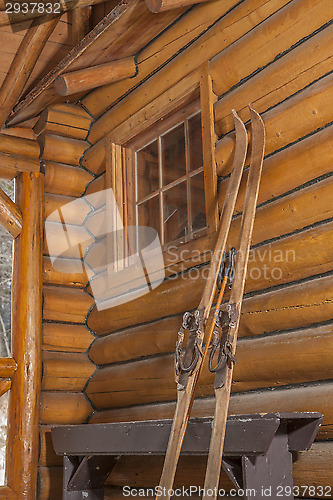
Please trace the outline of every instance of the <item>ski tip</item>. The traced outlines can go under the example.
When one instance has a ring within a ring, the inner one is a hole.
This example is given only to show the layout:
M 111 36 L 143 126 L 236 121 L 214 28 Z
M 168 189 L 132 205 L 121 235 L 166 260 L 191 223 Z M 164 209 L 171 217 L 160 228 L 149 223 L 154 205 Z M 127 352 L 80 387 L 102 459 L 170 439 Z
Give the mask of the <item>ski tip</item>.
M 240 131 L 242 128 L 244 135 L 246 132 L 246 130 L 244 122 L 241 119 L 237 113 L 235 109 L 232 109 L 232 113 L 234 118 L 235 127 L 236 131 L 236 134 L 238 129 Z
M 255 118 L 259 120 L 263 123 L 263 121 L 260 115 L 253 107 L 252 103 L 248 103 L 248 107 L 250 111 L 251 116 L 251 120 L 253 118 Z

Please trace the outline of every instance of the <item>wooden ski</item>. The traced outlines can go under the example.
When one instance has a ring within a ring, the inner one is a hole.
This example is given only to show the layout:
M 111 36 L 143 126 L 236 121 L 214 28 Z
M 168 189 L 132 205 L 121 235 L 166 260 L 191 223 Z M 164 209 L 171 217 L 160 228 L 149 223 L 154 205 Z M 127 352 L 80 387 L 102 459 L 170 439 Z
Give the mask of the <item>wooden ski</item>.
M 229 302 L 224 313 L 220 312 L 216 322 L 215 336 L 209 362 L 210 370 L 216 373 L 214 384 L 216 402 L 214 419 L 205 479 L 203 500 L 211 500 L 217 498 L 227 417 L 236 347 L 238 329 L 240 318 L 248 260 L 255 215 L 264 155 L 265 137 L 264 123 L 258 113 L 250 107 L 252 135 L 251 161 L 247 185 L 241 224 L 237 254 L 235 276 Z M 219 350 L 217 365 L 214 369 L 212 366 L 214 355 Z M 218 329 L 223 330 L 220 337 Z
M 176 409 L 170 434 L 162 475 L 160 481 L 158 498 L 169 499 L 174 482 L 174 478 L 194 396 L 195 388 L 204 358 L 202 351 L 203 340 L 206 323 L 208 319 L 216 290 L 218 273 L 220 269 L 235 205 L 246 157 L 248 141 L 245 126 L 233 109 L 236 134 L 236 145 L 233 166 L 223 207 L 216 245 L 211 260 L 209 273 L 198 309 L 193 313 L 184 313 L 183 323 L 178 335 L 179 336 L 176 348 L 177 401 Z M 185 329 L 190 332 L 186 348 L 182 349 Z M 225 276 L 223 281 L 218 303 L 221 303 L 222 297 L 226 282 L 227 276 Z M 206 345 L 210 343 L 210 338 L 206 338 Z

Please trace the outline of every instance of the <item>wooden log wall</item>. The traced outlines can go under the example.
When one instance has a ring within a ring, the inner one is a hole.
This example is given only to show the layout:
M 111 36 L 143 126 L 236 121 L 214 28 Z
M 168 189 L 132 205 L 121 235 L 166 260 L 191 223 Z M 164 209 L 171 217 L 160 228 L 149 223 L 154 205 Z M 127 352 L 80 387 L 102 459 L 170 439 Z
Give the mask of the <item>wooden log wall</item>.
M 92 406 L 83 392 L 88 379 L 95 370 L 95 366 L 87 355 L 87 350 L 94 337 L 85 324 L 85 318 L 93 302 L 91 297 L 84 289 L 88 279 L 81 262 L 69 256 L 61 260 L 61 268 L 53 266 L 47 243 L 44 241 L 43 276 L 43 309 L 42 352 L 43 372 L 41 392 L 40 435 L 41 448 L 38 471 L 38 499 L 51 498 L 50 488 L 57 499 L 61 496 L 59 487 L 54 489 L 53 481 L 60 478 L 62 473 L 61 460 L 48 459 L 53 452 L 50 436 L 50 425 L 84 423 L 92 411 Z M 42 113 L 34 128 L 38 141 L 41 146 L 41 160 L 45 173 L 45 193 L 44 218 L 52 222 L 46 224 L 46 236 L 51 230 L 51 237 L 56 238 L 59 213 L 63 214 L 67 227 L 78 231 L 91 208 L 81 197 L 94 176 L 80 165 L 80 158 L 89 145 L 85 140 L 91 121 L 89 116 L 80 106 L 64 104 L 48 108 Z M 61 245 L 52 250 L 62 251 Z
M 95 119 L 86 137 L 72 137 L 80 141 L 88 140 L 93 146 L 83 153 L 82 165 L 96 177 L 87 188 L 89 195 L 105 188 L 105 135 L 115 142 L 122 144 L 161 118 L 169 106 L 178 106 L 197 91 L 203 74 L 210 75 L 212 93 L 206 107 L 213 117 L 217 139 L 215 150 L 218 203 L 222 205 L 226 191 L 235 142 L 231 111 L 234 107 L 244 121 L 250 120 L 246 103 L 251 102 L 264 118 L 267 136 L 267 146 L 240 327 L 240 335 L 230 408 L 231 413 L 278 411 L 322 411 L 324 422 L 313 448 L 294 457 L 294 484 L 333 485 L 333 473 L 328 465 L 333 446 L 332 370 L 331 366 L 332 340 L 332 197 L 333 192 L 332 151 L 332 58 L 331 51 L 333 6 L 330 0 L 246 0 L 242 2 L 224 1 L 196 5 L 137 55 L 138 75 L 128 80 L 114 83 L 91 92 L 81 102 Z M 213 233 L 201 239 L 165 253 L 166 279 L 158 288 L 133 302 L 102 311 L 90 310 L 86 324 L 97 335 L 89 350 L 89 359 L 99 367 L 86 385 L 85 392 L 95 409 L 90 422 L 102 422 L 173 417 L 175 394 L 172 354 L 182 313 L 195 308 L 199 302 L 215 237 Z M 163 460 L 145 460 L 128 457 L 120 460 L 108 480 L 111 494 L 125 484 L 148 487 L 158 483 Z M 59 461 L 50 448 L 48 422 L 44 421 L 40 480 L 45 489 L 56 483 Z M 212 375 L 206 370 L 198 387 L 199 399 L 194 403 L 193 414 L 197 416 L 213 415 Z M 200 457 L 180 461 L 176 484 L 201 484 L 205 468 Z M 47 283 L 45 315 L 83 318 L 82 303 L 67 313 L 62 292 L 57 298 Z M 245 171 L 228 244 L 233 245 L 237 240 L 247 176 Z M 49 374 L 56 368 L 60 384 L 65 383 L 58 357 L 48 348 Z M 82 384 L 80 376 L 87 369 L 78 355 L 75 366 L 80 374 L 72 384 Z M 48 407 L 54 411 L 58 394 L 45 391 Z M 85 284 L 73 271 L 71 280 Z M 53 143 L 45 141 L 45 150 L 52 151 Z M 65 194 L 61 183 L 54 195 Z M 88 336 L 78 343 L 84 350 Z M 59 161 L 49 153 L 48 162 Z M 59 287 L 61 278 L 52 277 Z M 62 351 L 69 354 L 67 342 Z M 221 485 L 228 485 L 223 476 Z
M 332 24 L 333 5 L 331 0 L 219 0 L 195 6 L 137 54 L 138 73 L 133 78 L 111 84 L 91 92 L 82 99 L 83 106 L 59 105 L 44 111 L 35 127 L 43 153 L 45 168 L 45 217 L 80 196 L 106 189 L 104 136 L 121 145 L 162 118 L 173 107 L 178 107 L 201 91 L 201 107 L 211 114 L 215 123 L 208 134 L 218 140 L 208 162 L 215 156 L 218 204 L 222 205 L 226 191 L 235 142 L 231 111 L 234 107 L 245 122 L 249 120 L 248 101 L 261 113 L 266 126 L 267 145 L 247 278 L 230 409 L 231 414 L 276 411 L 321 411 L 324 415 L 324 421 L 312 450 L 295 455 L 294 480 L 296 485 L 333 485 L 333 474 L 329 464 L 333 449 L 333 391 L 331 366 L 333 317 L 332 218 L 333 173 L 332 126 Z M 43 377 L 39 474 L 40 498 L 59 498 L 61 489 L 61 460 L 54 454 L 50 438 L 50 425 L 85 422 L 94 407 L 90 422 L 104 422 L 172 418 L 175 406 L 176 389 L 173 380 L 172 354 L 183 311 L 195 308 L 199 301 L 216 235 L 213 233 L 165 253 L 166 279 L 158 288 L 133 302 L 102 311 L 93 310 L 85 275 L 71 254 L 62 260 L 66 274 L 54 270 L 45 246 L 44 271 Z M 146 487 L 158 485 L 163 460 L 122 457 L 108 480 L 109 494 L 114 497 L 123 485 Z M 193 416 L 213 415 L 214 405 L 211 374 L 204 370 L 193 409 Z M 202 484 L 205 465 L 200 457 L 180 460 L 176 485 Z M 241 186 L 228 244 L 232 246 L 237 240 L 247 177 L 246 170 Z M 80 228 L 88 213 L 84 201 L 79 208 L 65 212 L 70 224 Z M 229 483 L 223 475 L 221 485 L 227 488 Z M 203 90 L 209 100 L 205 104 Z

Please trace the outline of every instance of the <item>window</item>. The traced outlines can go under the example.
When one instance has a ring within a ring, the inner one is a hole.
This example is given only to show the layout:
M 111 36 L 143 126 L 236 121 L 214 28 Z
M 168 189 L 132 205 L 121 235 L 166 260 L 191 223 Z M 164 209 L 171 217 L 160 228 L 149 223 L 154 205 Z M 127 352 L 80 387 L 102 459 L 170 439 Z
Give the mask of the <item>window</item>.
M 149 226 L 154 228 L 158 231 L 162 244 L 167 244 L 173 241 L 179 241 L 184 242 L 203 232 L 206 226 L 204 182 L 201 130 L 201 116 L 199 112 L 182 120 L 170 129 L 161 133 L 150 142 L 136 151 L 135 158 L 135 171 L 136 187 L 135 200 L 137 225 L 142 226 Z

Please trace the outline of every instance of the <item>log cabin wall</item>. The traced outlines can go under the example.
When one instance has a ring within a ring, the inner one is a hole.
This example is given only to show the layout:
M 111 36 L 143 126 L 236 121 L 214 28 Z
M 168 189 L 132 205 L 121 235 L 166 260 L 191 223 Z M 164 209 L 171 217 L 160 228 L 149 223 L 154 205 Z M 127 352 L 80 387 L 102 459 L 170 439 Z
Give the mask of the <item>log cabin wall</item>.
M 333 452 L 332 363 L 332 190 L 332 62 L 331 47 L 333 6 L 330 0 L 217 0 L 192 7 L 137 54 L 138 74 L 132 78 L 94 90 L 81 100 L 82 106 L 94 119 L 86 137 L 74 137 L 70 131 L 39 130 L 46 172 L 46 215 L 70 197 L 79 197 L 84 190 L 72 191 L 62 172 L 79 172 L 88 186 L 86 194 L 105 189 L 105 136 L 114 143 L 123 145 L 170 112 L 201 93 L 203 111 L 203 82 L 211 81 L 210 103 L 217 140 L 215 150 L 218 202 L 221 207 L 226 190 L 235 141 L 231 111 L 234 107 L 244 121 L 250 120 L 246 103 L 251 102 L 264 119 L 266 130 L 266 151 L 241 320 L 230 410 L 233 414 L 274 411 L 321 411 L 325 420 L 311 450 L 294 456 L 294 485 L 328 486 L 333 482 L 330 458 Z M 166 279 L 158 288 L 133 302 L 102 311 L 90 308 L 92 301 L 83 289 L 86 284 L 85 276 L 60 276 L 52 270 L 46 254 L 44 261 L 44 340 L 45 371 L 43 377 L 40 476 L 40 498 L 58 498 L 61 485 L 61 464 L 50 446 L 49 425 L 82 422 L 91 414 L 90 423 L 149 419 L 172 418 L 176 395 L 172 355 L 182 313 L 198 306 L 204 283 L 204 270 L 216 234 L 212 228 L 206 236 L 185 245 L 187 259 L 181 259 L 179 252 L 164 252 Z M 108 493 L 112 498 L 123 485 L 146 487 L 158 485 L 163 458 L 122 457 L 108 479 Z M 213 376 L 206 369 L 199 384 L 192 415 L 199 416 L 214 415 Z M 203 484 L 205 466 L 203 458 L 193 457 L 180 460 L 176 481 L 178 485 Z M 245 172 L 229 239 L 229 246 L 236 244 L 246 183 Z M 79 378 L 69 380 L 62 375 L 73 369 L 74 357 L 78 362 Z M 72 144 L 72 153 L 60 152 L 59 144 Z M 69 346 L 75 328 L 77 345 Z M 97 335 L 94 340 L 84 325 L 87 314 L 86 325 Z M 229 486 L 226 477 L 221 477 L 221 486 Z M 81 164 L 87 171 L 77 167 L 81 155 Z M 86 349 L 92 363 L 87 362 Z M 326 498 L 333 498 L 332 489 Z
M 85 140 L 91 119 L 87 113 L 78 106 L 64 104 L 47 108 L 41 115 L 34 128 L 41 150 L 42 167 L 45 171 L 45 203 L 44 217 L 46 221 L 45 228 L 43 270 L 43 367 L 40 426 L 40 451 L 38 477 L 38 499 L 61 498 L 61 488 L 62 462 L 52 451 L 50 429 L 52 425 L 83 423 L 92 411 L 92 407 L 83 392 L 84 386 L 96 368 L 87 355 L 87 349 L 94 337 L 85 325 L 85 318 L 93 302 L 91 297 L 83 290 L 88 280 L 80 262 L 68 255 L 61 259 L 61 268 L 51 265 L 54 255 L 50 255 L 47 237 L 58 238 L 61 253 L 61 235 L 57 226 L 57 214 L 64 213 L 67 227 L 79 231 L 82 223 L 90 209 L 86 203 L 67 205 L 82 196 L 88 183 L 93 179 L 93 175 L 80 166 L 80 158 L 89 145 Z M 64 211 L 65 204 L 72 209 Z M 52 253 L 58 249 L 52 245 Z

